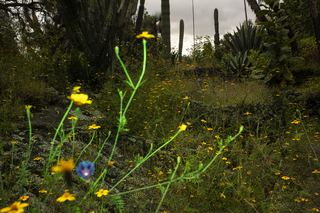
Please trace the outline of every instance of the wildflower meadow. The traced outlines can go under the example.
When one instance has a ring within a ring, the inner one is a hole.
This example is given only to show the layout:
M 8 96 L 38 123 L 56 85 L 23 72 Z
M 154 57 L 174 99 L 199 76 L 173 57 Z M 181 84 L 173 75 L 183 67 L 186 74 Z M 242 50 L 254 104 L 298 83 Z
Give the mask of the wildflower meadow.
M 221 47 L 209 37 L 198 37 L 189 55 L 177 56 L 173 51 L 166 55 L 167 47 L 162 38 L 152 33 L 153 27 L 136 34 L 131 28 L 121 32 L 118 40 L 112 40 L 114 47 L 96 48 L 97 52 L 116 56 L 112 60 L 108 58 L 101 62 L 98 54 L 91 58 L 74 48 L 70 50 L 63 49 L 63 44 L 57 45 L 66 35 L 64 30 L 45 34 L 35 34 L 35 42 L 44 45 L 36 49 L 30 39 L 22 37 L 21 45 L 15 45 L 10 36 L 10 27 L 0 38 L 4 41 L 0 50 L 0 102 L 0 213 L 45 212 L 51 213 L 62 212 L 84 213 L 91 212 L 173 212 L 242 212 L 246 213 L 267 212 L 320 212 L 320 138 L 319 107 L 320 89 L 319 58 L 314 37 L 297 35 L 296 39 L 301 50 L 297 53 L 290 53 L 289 46 L 294 40 L 286 37 L 288 32 L 281 26 L 276 11 L 267 5 L 259 14 L 268 16 L 267 23 L 277 36 L 273 38 L 262 23 L 258 33 L 264 40 L 253 48 L 235 53 L 231 51 L 238 35 L 255 30 L 253 24 L 238 28 L 238 32 L 219 40 L 227 45 Z M 73 44 L 84 51 L 90 47 L 81 46 L 76 39 Z M 287 2 L 282 4 L 285 13 L 291 5 Z M 144 17 L 144 26 L 151 17 L 146 13 Z M 294 23 L 292 16 L 287 23 Z M 123 15 L 119 8 L 118 15 Z

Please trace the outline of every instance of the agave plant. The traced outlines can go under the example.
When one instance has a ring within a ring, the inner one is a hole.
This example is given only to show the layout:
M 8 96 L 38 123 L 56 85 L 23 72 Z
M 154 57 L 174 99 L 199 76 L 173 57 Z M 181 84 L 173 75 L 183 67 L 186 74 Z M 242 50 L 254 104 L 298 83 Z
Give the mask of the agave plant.
M 241 28 L 237 27 L 237 32 L 234 32 L 234 34 L 228 33 L 224 36 L 225 40 L 223 41 L 223 45 L 227 50 L 232 51 L 225 58 L 224 56 L 223 62 L 226 66 L 227 70 L 231 71 L 231 74 L 236 76 L 234 77 L 239 77 L 248 76 L 247 69 L 251 64 L 247 57 L 250 53 L 250 49 L 256 50 L 262 48 L 263 38 L 261 37 L 256 37 L 256 34 L 264 32 L 262 28 L 258 28 L 251 23 L 248 24 L 248 29 L 245 29 L 245 25 L 240 25 Z M 247 38 L 249 33 L 249 39 Z
M 248 23 L 248 29 L 249 30 L 245 29 L 245 25 L 240 25 L 240 29 L 238 26 L 237 28 L 237 32 L 234 32 L 234 34 L 228 33 L 224 36 L 225 40 L 223 41 L 223 45 L 229 50 L 231 50 L 233 55 L 235 55 L 239 53 L 239 52 L 243 53 L 245 52 L 249 53 L 248 51 L 251 49 L 256 50 L 260 48 L 263 41 L 263 37 L 256 37 L 256 34 L 261 33 L 263 32 L 263 28 L 259 28 L 259 29 L 251 23 Z M 247 31 L 248 33 L 249 31 L 249 41 L 248 38 Z
M 230 54 L 226 57 L 224 57 L 222 63 L 225 64 L 226 68 L 231 71 L 231 74 L 232 76 L 237 78 L 246 76 L 247 78 L 249 74 L 248 69 L 250 62 L 247 57 L 247 51 L 243 51 L 245 52 L 238 52 L 235 57 Z

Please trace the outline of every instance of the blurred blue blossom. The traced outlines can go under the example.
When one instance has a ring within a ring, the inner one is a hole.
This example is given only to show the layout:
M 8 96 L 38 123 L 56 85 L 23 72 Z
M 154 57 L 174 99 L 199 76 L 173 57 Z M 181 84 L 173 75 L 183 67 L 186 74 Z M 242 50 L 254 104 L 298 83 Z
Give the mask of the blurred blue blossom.
M 82 162 L 77 166 L 76 171 L 78 175 L 87 181 L 91 178 L 90 177 L 94 172 L 94 164 L 92 162 L 88 161 L 84 161 Z

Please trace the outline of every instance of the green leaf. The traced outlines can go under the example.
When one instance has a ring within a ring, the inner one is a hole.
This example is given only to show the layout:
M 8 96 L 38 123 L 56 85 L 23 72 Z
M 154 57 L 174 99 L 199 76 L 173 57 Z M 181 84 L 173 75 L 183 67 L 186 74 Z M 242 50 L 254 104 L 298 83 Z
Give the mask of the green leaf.
M 256 34 L 256 37 L 268 37 L 270 36 L 260 32 Z
M 276 25 L 272 22 L 260 22 L 262 23 L 258 23 L 257 25 L 261 25 L 265 28 L 269 28 L 274 26 Z
M 289 62 L 294 63 L 298 63 L 303 60 L 305 59 L 302 57 L 290 57 L 288 60 Z
M 264 43 L 265 48 L 266 47 L 270 47 L 278 44 L 276 42 L 272 42 L 270 43 Z
M 238 63 L 235 57 L 231 56 L 230 57 L 230 63 L 229 63 L 233 69 L 237 69 L 237 65 L 238 67 L 237 63 Z
M 264 75 L 253 75 L 252 78 L 256 79 L 260 79 L 266 76 Z
M 74 206 L 74 212 L 77 213 L 81 213 L 81 211 L 80 207 Z
M 282 74 L 283 75 L 285 79 L 290 80 L 294 79 L 293 78 L 293 76 L 290 70 L 289 69 L 288 67 L 287 70 L 286 68 Z
M 256 51 L 252 49 L 250 49 L 250 53 L 255 57 L 258 57 L 260 50 L 256 50 Z
M 301 193 L 306 195 L 307 196 L 311 196 L 308 192 L 304 191 L 298 191 Z
M 287 29 L 283 29 L 279 32 L 279 36 L 286 36 L 289 32 L 289 30 Z
M 134 85 L 133 85 L 127 80 L 123 81 L 126 83 L 134 89 Z
M 286 47 L 282 47 L 281 50 L 282 51 L 287 52 L 285 51 L 290 51 L 292 49 L 288 46 L 284 46 Z
M 286 22 L 280 26 L 282 26 L 284 28 L 286 27 L 289 26 L 289 23 L 287 22 Z
M 266 0 L 264 1 L 268 4 L 271 4 L 272 2 L 272 0 Z M 265 7 L 267 7 L 266 5 Z
M 267 40 L 267 44 L 268 43 L 276 42 L 277 43 L 279 39 L 276 37 L 271 37 Z
M 284 54 L 285 55 L 281 55 L 279 59 L 279 62 L 283 61 L 284 59 L 288 57 L 288 56 Z
M 263 82 L 264 83 L 266 84 L 267 83 L 272 79 L 272 77 L 268 77 L 268 75 Z
M 241 61 L 241 64 L 238 65 L 246 64 L 245 63 L 245 62 L 247 59 L 247 52 L 243 52 L 245 53 L 238 56 L 241 58 L 239 58 Z M 243 60 L 241 60 L 241 59 L 242 59 Z
M 256 60 L 251 57 L 248 57 L 248 59 L 252 64 L 256 63 Z
M 291 43 L 297 38 L 295 37 L 292 38 L 288 40 L 283 44 L 280 46 L 282 47 L 286 46 Z
M 274 8 L 279 4 L 280 0 L 275 0 L 277 1 L 273 1 L 273 8 Z M 270 4 L 270 3 L 269 2 L 269 4 Z
M 287 16 L 283 16 L 276 20 L 277 23 L 280 23 L 289 17 Z
M 258 11 L 256 15 L 259 16 L 264 16 L 272 12 L 269 10 L 260 10 L 259 13 Z
M 264 72 L 264 69 L 262 68 L 257 68 L 256 71 L 256 73 L 260 73 Z

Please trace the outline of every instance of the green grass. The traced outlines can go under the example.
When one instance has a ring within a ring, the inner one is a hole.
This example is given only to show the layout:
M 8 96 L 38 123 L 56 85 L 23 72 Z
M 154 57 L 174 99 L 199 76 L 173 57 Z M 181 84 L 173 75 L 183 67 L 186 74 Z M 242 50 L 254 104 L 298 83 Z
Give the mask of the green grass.
M 150 54 L 148 58 L 146 77 L 147 81 L 140 87 L 126 115 L 128 122 L 129 134 L 154 141 L 155 150 L 173 137 L 181 123 L 188 123 L 187 131 L 181 133 L 170 143 L 129 176 L 120 188 L 124 187 L 122 192 L 169 181 L 177 165 L 177 157 L 181 157 L 181 164 L 177 169 L 176 177 L 182 175 L 187 165 L 187 173 L 198 170 L 200 163 L 207 166 L 219 151 L 218 138 L 226 139 L 228 135 L 234 136 L 239 130 L 239 125 L 244 125 L 245 129 L 241 135 L 229 144 L 208 169 L 197 178 L 172 182 L 161 207 L 160 212 L 316 212 L 320 207 L 318 202 L 320 198 L 319 169 L 319 133 L 320 126 L 317 118 L 305 116 L 303 103 L 291 103 L 283 96 L 276 96 L 282 92 L 276 89 L 270 89 L 261 83 L 248 80 L 241 82 L 206 76 L 199 81 L 197 77 L 183 75 L 183 71 L 195 66 L 184 62 L 178 66 L 171 66 L 170 62 L 160 60 Z M 1 83 L 10 82 L 0 91 L 7 91 L 1 93 L 1 134 L 10 138 L 11 124 L 14 120 L 26 119 L 24 105 L 33 105 L 40 107 L 51 102 L 44 95 L 43 90 L 47 85 L 31 78 L 36 74 L 40 74 L 44 71 L 35 64 L 25 67 L 22 59 L 17 58 L 9 63 L 2 60 L 1 65 L 6 72 L 2 72 Z M 23 184 L 16 179 L 16 173 L 10 174 L 10 168 L 1 173 L 0 210 L 32 191 L 46 190 L 55 194 L 39 194 L 35 202 L 28 207 L 27 212 L 40 212 L 38 204 L 44 203 L 57 211 L 67 208 L 67 203 L 60 203 L 55 200 L 62 195 L 58 189 L 69 189 L 58 176 L 43 177 L 45 173 L 41 173 L 43 180 L 41 187 L 31 188 L 18 194 L 14 193 L 10 188 L 21 189 Z M 111 119 L 119 118 L 119 109 L 120 99 L 117 89 L 128 90 L 123 103 L 127 104 L 132 89 L 122 81 L 126 79 L 119 66 L 116 76 L 99 73 L 95 77 L 105 83 L 99 91 L 99 98 L 94 98 L 90 107 L 98 109 Z M 244 106 L 253 103 L 268 103 L 272 99 L 284 102 L 284 125 L 280 114 L 271 120 L 262 120 L 262 114 L 238 114 L 236 122 L 227 123 L 228 116 L 224 113 L 223 108 L 228 105 Z M 124 203 L 123 212 L 154 212 L 163 195 L 159 186 L 136 192 L 122 195 Z M 142 148 L 129 142 L 119 147 L 125 147 L 126 156 L 121 161 L 124 166 L 120 169 L 121 178 L 137 164 L 137 155 Z M 85 194 L 76 194 L 76 201 L 69 202 L 71 206 L 76 205 L 84 212 L 99 212 L 102 200 L 91 193 L 80 203 Z M 56 65 L 55 80 L 61 93 L 68 94 L 73 85 L 83 85 L 83 79 L 69 81 L 62 73 L 58 75 L 59 71 L 66 70 L 68 66 L 60 68 Z M 135 84 L 140 76 L 141 58 L 131 58 L 128 69 Z M 305 93 L 319 92 L 318 77 L 307 81 L 296 89 Z M 82 159 L 95 159 L 99 150 L 95 143 L 88 153 L 83 153 Z M 109 195 L 103 199 L 110 207 L 119 201 Z M 204 107 L 196 111 L 188 101 L 197 101 L 202 103 Z M 107 165 L 97 164 L 95 177 L 96 179 Z M 3 163 L 10 166 L 11 154 L 7 152 Z M 88 190 L 88 186 L 75 177 L 81 189 Z M 31 99 L 27 96 L 32 93 L 37 98 Z M 301 119 L 295 109 L 302 111 Z M 102 130 L 108 133 L 107 127 L 102 125 Z M 82 63 L 83 71 L 88 64 Z M 84 84 L 84 90 L 90 90 Z M 209 110 L 216 106 L 215 111 Z M 31 181 L 31 177 L 25 180 Z

